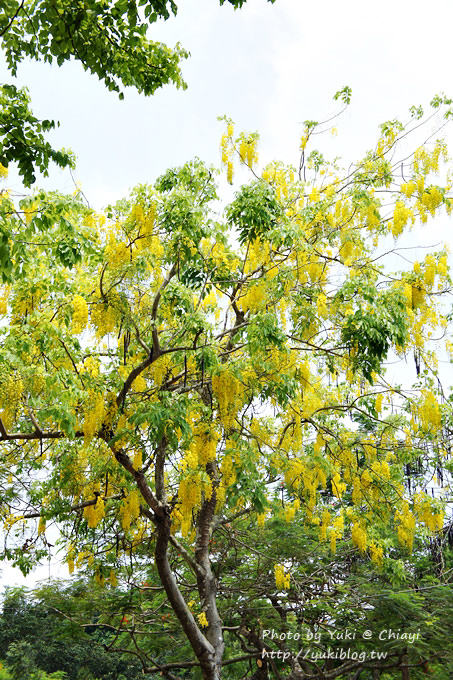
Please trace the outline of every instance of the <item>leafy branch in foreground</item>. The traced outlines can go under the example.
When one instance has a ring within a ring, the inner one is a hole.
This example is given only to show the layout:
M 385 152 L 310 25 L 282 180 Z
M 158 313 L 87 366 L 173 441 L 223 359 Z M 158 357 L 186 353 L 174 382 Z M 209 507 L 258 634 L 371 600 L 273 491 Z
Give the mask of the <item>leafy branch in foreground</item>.
M 48 175 L 48 167 L 51 160 L 61 168 L 68 167 L 74 167 L 74 160 L 72 154 L 63 150 L 55 151 L 45 139 L 44 134 L 55 127 L 55 122 L 47 120 L 39 120 L 34 116 L 29 107 L 30 99 L 26 90 L 17 88 L 13 85 L 3 84 L 0 88 L 0 163 L 4 168 L 8 167 L 10 160 L 17 163 L 19 173 L 26 187 L 30 187 L 36 180 L 35 169 L 39 169 L 44 175 Z

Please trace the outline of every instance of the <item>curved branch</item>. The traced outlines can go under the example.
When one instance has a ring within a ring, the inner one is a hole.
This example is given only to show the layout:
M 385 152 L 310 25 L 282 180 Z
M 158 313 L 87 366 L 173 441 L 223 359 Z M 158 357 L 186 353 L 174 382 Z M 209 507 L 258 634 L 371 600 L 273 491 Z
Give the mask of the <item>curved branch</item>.
M 0 33 L 0 37 L 2 37 L 11 27 L 14 21 L 23 7 L 24 3 L 24 0 L 21 0 L 21 2 L 13 16 L 7 25 Z

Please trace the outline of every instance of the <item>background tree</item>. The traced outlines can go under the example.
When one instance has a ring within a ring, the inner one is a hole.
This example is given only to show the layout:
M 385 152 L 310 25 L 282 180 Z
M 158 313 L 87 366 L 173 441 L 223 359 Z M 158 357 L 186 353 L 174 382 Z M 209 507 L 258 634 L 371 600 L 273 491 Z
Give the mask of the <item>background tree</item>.
M 50 674 L 62 671 L 68 680 L 127 680 L 135 678 L 141 673 L 141 665 L 130 656 L 126 659 L 121 659 L 121 654 L 105 651 L 103 645 L 111 641 L 112 634 L 108 624 L 102 627 L 95 624 L 93 615 L 93 625 L 81 627 L 73 620 L 74 613 L 81 607 L 85 590 L 80 583 L 75 583 L 65 590 L 64 617 L 57 609 L 46 605 L 24 589 L 13 589 L 5 592 L 0 620 L 0 657 L 10 668 L 13 657 L 23 664 L 29 660 L 33 673 L 38 670 Z M 19 673 L 20 678 L 25 679 L 23 668 Z
M 197 160 L 165 173 L 153 186 L 144 185 L 101 215 L 80 213 L 77 201 L 70 207 L 84 224 L 90 251 L 72 271 L 53 262 L 51 244 L 61 225 L 48 219 L 45 243 L 36 245 L 28 276 L 3 289 L 1 363 L 3 389 L 0 431 L 5 554 L 25 571 L 47 550 L 46 527 L 57 521 L 69 568 L 87 568 L 99 583 L 114 583 L 123 559 L 152 562 L 161 599 L 151 609 L 150 620 L 170 614 L 190 647 L 191 658 L 180 659 L 181 647 L 174 648 L 174 660 L 145 667 L 173 679 L 190 668 L 205 680 L 220 679 L 223 666 L 243 663 L 245 655 L 228 646 L 221 590 L 244 558 L 227 542 L 223 559 L 216 557 L 216 542 L 225 528 L 238 531 L 276 521 L 303 526 L 334 554 L 338 543 L 349 541 L 378 567 L 393 570 L 395 550 L 404 551 L 406 564 L 419 538 L 443 529 L 443 504 L 425 491 L 428 471 L 449 469 L 449 404 L 442 401 L 435 358 L 428 339 L 446 333 L 449 319 L 441 302 L 451 290 L 446 251 L 431 253 L 402 272 L 392 271 L 391 246 L 416 219 L 424 223 L 445 209 L 450 212 L 449 182 L 434 182 L 446 153 L 444 142 L 433 138 L 412 153 L 407 150 L 407 136 L 421 127 L 423 111 L 413 109 L 407 127 L 396 121 L 384 123 L 376 147 L 346 173 L 315 150 L 306 156 L 307 143 L 320 126 L 308 120 L 302 137 L 300 165 L 295 169 L 275 162 L 257 171 L 257 135 L 235 135 L 230 120 L 222 140 L 222 158 L 228 180 L 233 182 L 234 158 L 253 173 L 253 181 L 243 185 L 220 217 L 213 170 Z M 297 565 L 283 540 L 267 569 L 266 589 L 252 594 L 270 606 L 298 591 Z M 416 353 L 417 385 L 408 389 L 388 382 L 383 364 L 392 351 L 401 358 Z M 47 195 L 41 192 L 18 204 L 33 230 L 47 209 Z M 451 118 L 451 100 L 434 98 L 433 114 Z M 407 491 L 406 471 L 417 463 L 421 472 Z M 240 644 L 254 633 L 246 617 L 241 629 Z M 294 662 L 287 677 L 302 678 L 305 671 Z M 255 678 L 267 676 L 267 665 L 257 666 Z M 336 96 L 347 103 L 351 94 L 347 87 Z M 246 658 L 259 656 L 256 643 Z

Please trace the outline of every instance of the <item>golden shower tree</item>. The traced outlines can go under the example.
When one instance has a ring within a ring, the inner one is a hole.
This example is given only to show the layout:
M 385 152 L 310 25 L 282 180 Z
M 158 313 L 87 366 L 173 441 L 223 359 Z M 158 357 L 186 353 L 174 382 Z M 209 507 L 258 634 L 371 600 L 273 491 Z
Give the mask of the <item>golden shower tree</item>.
M 222 159 L 231 183 L 235 164 L 249 169 L 253 179 L 239 187 L 233 200 L 219 216 L 214 170 L 197 160 L 165 173 L 154 185 L 141 185 L 127 198 L 97 215 L 84 206 L 81 198 L 40 192 L 19 201 L 3 190 L 0 209 L 14 238 L 7 243 L 13 257 L 16 248 L 26 275 L 1 288 L 0 436 L 1 514 L 7 536 L 5 554 L 26 570 L 46 552 L 46 531 L 57 522 L 69 569 L 91 569 L 100 583 L 116 584 L 116 571 L 124 555 L 154 562 L 166 600 L 194 654 L 178 666 L 197 665 L 204 680 L 220 679 L 228 640 L 217 595 L 222 582 L 221 562 L 211 568 L 218 532 L 245 521 L 258 532 L 272 519 L 307 527 L 334 555 L 338 542 L 351 541 L 358 551 L 383 569 L 396 545 L 409 556 L 416 537 L 443 527 L 443 504 L 423 491 L 429 470 L 447 465 L 449 405 L 443 402 L 432 339 L 447 337 L 450 279 L 445 248 L 412 262 L 405 250 L 407 269 L 396 273 L 392 253 L 414 222 L 428 223 L 451 208 L 445 144 L 434 136 L 410 154 L 406 143 L 422 124 L 423 111 L 414 109 L 407 127 L 395 120 L 382 125 L 376 147 L 346 172 L 308 148 L 319 124 L 306 122 L 297 169 L 277 162 L 258 170 L 256 135 L 236 134 L 229 120 L 222 141 Z M 416 357 L 417 385 L 402 386 L 390 383 L 383 364 L 390 357 Z M 296 586 L 287 552 L 272 562 L 275 598 Z M 415 460 L 422 470 L 407 493 L 404 473 Z M 435 98 L 433 115 L 451 117 L 450 100 Z M 147 671 L 171 675 L 177 664 L 150 664 Z M 60 238 L 70 225 L 77 237 L 72 245 Z M 55 262 L 55 249 L 67 254 L 66 266 Z M 266 659 L 255 672 L 266 673 Z M 349 101 L 348 88 L 338 96 Z

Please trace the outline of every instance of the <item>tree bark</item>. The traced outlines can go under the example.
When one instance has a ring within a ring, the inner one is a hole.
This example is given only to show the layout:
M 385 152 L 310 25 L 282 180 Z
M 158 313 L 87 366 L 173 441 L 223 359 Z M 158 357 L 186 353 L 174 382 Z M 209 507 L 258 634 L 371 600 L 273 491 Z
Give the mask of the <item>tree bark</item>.
M 168 559 L 168 551 L 171 538 L 171 508 L 166 499 L 164 478 L 167 441 L 164 436 L 156 451 L 155 476 L 156 499 L 158 507 L 154 514 L 157 533 L 155 552 L 155 560 L 161 581 L 171 605 L 201 666 L 203 680 L 220 680 L 224 646 L 221 620 L 216 607 L 216 582 L 210 566 L 209 557 L 209 545 L 213 522 L 216 500 L 214 491 L 210 500 L 203 503 L 198 520 L 198 532 L 194 563 L 201 604 L 209 624 L 205 635 L 200 629 L 182 595 L 177 584 Z M 216 473 L 211 470 L 211 475 Z
M 409 662 L 407 651 L 406 649 L 405 651 L 401 658 L 401 676 L 402 680 L 410 680 L 410 669 L 408 664 Z
M 200 630 L 177 585 L 168 560 L 168 551 L 171 523 L 169 508 L 163 508 L 161 513 L 156 518 L 157 536 L 155 552 L 155 559 L 160 578 L 170 603 L 199 662 L 201 667 L 203 680 L 219 680 L 220 676 L 215 649 L 211 643 Z
M 211 644 L 214 650 L 216 671 L 215 678 L 220 677 L 224 650 L 224 643 L 221 619 L 216 605 L 217 585 L 216 579 L 211 569 L 209 557 L 209 548 L 215 517 L 216 495 L 214 488 L 210 499 L 203 502 L 198 518 L 198 522 L 195 555 L 195 560 L 199 568 L 197 572 L 197 582 L 202 608 L 206 615 L 209 625 L 206 632 L 206 637 Z M 215 462 L 211 462 L 205 466 L 214 486 L 217 472 Z

